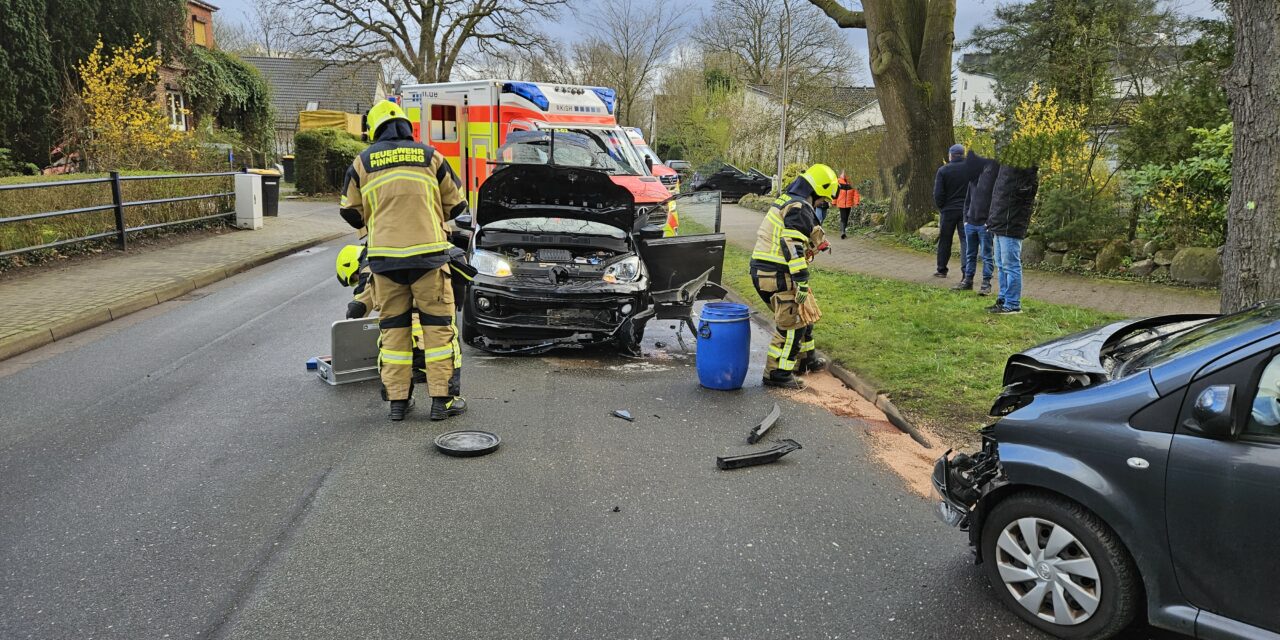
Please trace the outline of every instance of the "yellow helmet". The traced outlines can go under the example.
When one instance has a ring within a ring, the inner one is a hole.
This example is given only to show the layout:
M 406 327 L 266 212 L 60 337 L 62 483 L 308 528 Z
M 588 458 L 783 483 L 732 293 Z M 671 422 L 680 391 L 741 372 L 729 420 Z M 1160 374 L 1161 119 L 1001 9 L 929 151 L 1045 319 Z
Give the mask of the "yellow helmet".
M 836 194 L 838 186 L 838 177 L 834 170 L 827 165 L 819 163 L 811 166 L 801 175 L 812 187 L 816 195 L 826 198 L 832 198 Z
M 366 137 L 371 140 L 376 137 L 379 128 L 385 123 L 395 119 L 400 119 L 409 122 L 409 118 L 400 105 L 389 100 L 382 100 L 373 106 L 365 116 L 366 127 Z
M 339 282 L 344 286 L 353 286 L 358 282 L 357 274 L 359 270 L 361 255 L 364 248 L 360 245 L 346 245 L 338 252 L 336 262 L 336 272 Z

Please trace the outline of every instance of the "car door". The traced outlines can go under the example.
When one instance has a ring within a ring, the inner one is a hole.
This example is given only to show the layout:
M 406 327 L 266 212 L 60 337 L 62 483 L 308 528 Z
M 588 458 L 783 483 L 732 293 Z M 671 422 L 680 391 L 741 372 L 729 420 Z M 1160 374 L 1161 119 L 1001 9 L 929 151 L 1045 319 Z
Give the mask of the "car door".
M 708 282 L 719 284 L 721 280 L 725 247 L 725 235 L 720 232 L 720 194 L 716 192 L 694 192 L 674 196 L 658 206 L 643 223 L 639 236 L 640 254 L 649 274 L 651 292 L 655 294 L 680 288 L 710 271 Z M 663 227 L 673 207 L 678 221 L 674 235 L 663 237 Z
M 1273 631 L 1280 631 L 1280 523 L 1280 350 L 1273 345 L 1243 349 L 1225 366 L 1199 376 L 1189 385 L 1170 451 L 1166 488 L 1168 536 L 1178 582 L 1187 601 L 1203 610 L 1197 628 L 1216 627 L 1224 618 Z M 1223 392 L 1219 397 L 1232 408 L 1231 423 L 1236 435 L 1213 437 L 1197 431 L 1193 408 L 1203 392 L 1211 386 Z

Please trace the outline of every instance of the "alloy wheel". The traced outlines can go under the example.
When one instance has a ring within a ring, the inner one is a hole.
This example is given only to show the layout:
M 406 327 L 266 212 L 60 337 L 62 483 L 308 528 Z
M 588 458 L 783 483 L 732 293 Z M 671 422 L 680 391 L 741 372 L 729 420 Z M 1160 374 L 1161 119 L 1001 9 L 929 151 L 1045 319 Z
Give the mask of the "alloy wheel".
M 1078 625 L 1090 619 L 1096 612 L 1101 601 L 1102 587 L 1097 564 L 1084 545 L 1064 527 L 1046 519 L 1034 517 L 1023 517 L 1012 521 L 1002 530 L 996 542 L 997 551 L 995 561 L 1000 577 L 1017 602 L 1034 615 L 1048 622 L 1065 626 Z

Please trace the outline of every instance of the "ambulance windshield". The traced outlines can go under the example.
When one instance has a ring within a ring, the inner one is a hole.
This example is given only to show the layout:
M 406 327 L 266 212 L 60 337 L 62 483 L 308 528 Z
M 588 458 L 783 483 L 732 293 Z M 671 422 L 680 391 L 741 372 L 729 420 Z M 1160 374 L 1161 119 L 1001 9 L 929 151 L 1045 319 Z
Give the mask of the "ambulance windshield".
M 498 160 L 505 164 L 551 164 L 570 167 L 594 169 L 617 175 L 644 175 L 643 163 L 620 129 L 566 128 L 514 131 L 509 134 L 506 142 L 498 151 Z M 554 148 L 554 158 L 550 157 Z

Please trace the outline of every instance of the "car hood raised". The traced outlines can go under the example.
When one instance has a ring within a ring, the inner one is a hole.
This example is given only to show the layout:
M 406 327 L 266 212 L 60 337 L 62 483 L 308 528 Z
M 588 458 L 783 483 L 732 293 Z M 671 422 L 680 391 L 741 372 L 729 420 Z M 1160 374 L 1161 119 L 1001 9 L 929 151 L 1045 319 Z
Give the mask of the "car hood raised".
M 1004 384 L 1010 384 L 1033 372 L 1048 372 L 1108 376 L 1111 372 L 1103 361 L 1103 351 L 1136 332 L 1155 327 L 1205 319 L 1215 317 L 1211 315 L 1187 315 L 1162 316 L 1136 320 L 1119 321 L 1105 326 L 1084 331 L 1038 345 L 1010 357 L 1004 373 Z
M 615 183 L 608 174 L 597 170 L 537 164 L 513 164 L 501 166 L 486 180 L 479 190 L 475 221 L 481 225 L 515 218 L 551 217 L 590 220 L 630 231 L 637 223 L 636 201 L 628 189 Z

